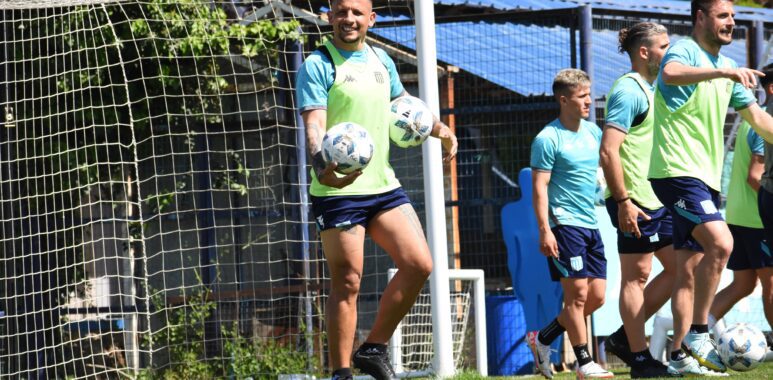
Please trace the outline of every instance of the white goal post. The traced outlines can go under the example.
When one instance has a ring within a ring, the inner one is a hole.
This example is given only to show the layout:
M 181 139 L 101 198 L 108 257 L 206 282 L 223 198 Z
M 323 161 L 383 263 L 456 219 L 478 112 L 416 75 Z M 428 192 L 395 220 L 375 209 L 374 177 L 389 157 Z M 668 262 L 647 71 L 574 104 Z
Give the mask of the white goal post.
M 450 334 L 433 327 L 430 316 L 422 313 L 428 309 L 433 313 L 449 313 L 458 317 L 452 323 L 451 333 L 453 350 L 454 366 L 457 370 L 459 366 L 459 358 L 465 346 L 465 333 L 468 327 L 471 308 L 474 316 L 475 344 L 475 359 L 477 372 L 482 376 L 488 376 L 484 271 L 479 269 L 448 269 L 449 283 L 453 284 L 459 282 L 459 286 L 451 286 L 450 297 L 443 299 L 436 297 L 430 297 L 425 286 L 416 303 L 409 313 L 398 326 L 389 342 L 390 360 L 395 372 L 401 377 L 419 377 L 435 375 L 434 370 L 437 357 L 435 352 L 431 353 L 432 363 L 422 369 L 418 370 L 404 361 L 404 349 L 421 351 L 423 347 L 432 347 L 432 343 L 439 334 Z M 409 329 L 414 330 L 420 330 L 424 327 L 423 334 L 413 334 L 409 337 L 403 332 Z M 390 281 L 398 270 L 393 268 L 388 270 L 388 277 Z M 431 298 L 431 302 L 427 304 L 427 298 Z

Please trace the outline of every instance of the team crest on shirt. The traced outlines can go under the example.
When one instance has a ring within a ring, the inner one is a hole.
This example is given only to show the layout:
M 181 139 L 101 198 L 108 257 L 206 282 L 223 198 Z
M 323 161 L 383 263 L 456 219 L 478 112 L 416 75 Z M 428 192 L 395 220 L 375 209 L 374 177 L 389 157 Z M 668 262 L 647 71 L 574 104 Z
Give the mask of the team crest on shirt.
M 382 84 L 384 83 L 384 77 L 382 73 L 378 71 L 377 71 L 375 72 L 374 73 L 375 79 L 377 83 Z
M 579 271 L 583 269 L 583 262 L 582 257 L 578 256 L 576 257 L 571 257 L 570 260 L 570 264 L 571 268 L 575 271 Z

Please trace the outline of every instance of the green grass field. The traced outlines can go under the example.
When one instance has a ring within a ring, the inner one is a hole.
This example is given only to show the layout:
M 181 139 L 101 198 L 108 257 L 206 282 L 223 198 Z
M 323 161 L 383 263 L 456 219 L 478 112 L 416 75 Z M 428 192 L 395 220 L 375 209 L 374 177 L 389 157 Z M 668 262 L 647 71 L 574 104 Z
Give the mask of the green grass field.
M 762 380 L 773 379 L 773 362 L 765 362 L 760 367 L 748 372 L 739 372 L 729 371 L 729 378 L 742 378 L 752 380 Z M 455 380 L 465 380 L 484 379 L 481 376 L 473 372 L 465 372 L 454 377 Z M 630 379 L 629 371 L 628 367 L 623 369 L 618 369 L 612 370 L 615 374 L 615 379 Z M 574 372 L 565 372 L 561 373 L 557 373 L 554 379 L 575 379 L 575 375 Z M 542 377 L 538 375 L 530 375 L 528 376 L 520 376 L 517 378 L 527 378 L 542 379 Z M 515 378 L 517 377 L 489 377 L 485 379 L 500 379 Z

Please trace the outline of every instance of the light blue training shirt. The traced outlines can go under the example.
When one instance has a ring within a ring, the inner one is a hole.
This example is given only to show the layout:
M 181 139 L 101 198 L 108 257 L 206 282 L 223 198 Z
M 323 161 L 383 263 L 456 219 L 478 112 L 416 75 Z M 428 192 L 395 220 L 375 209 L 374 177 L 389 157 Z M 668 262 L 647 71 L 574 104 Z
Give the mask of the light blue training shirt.
M 647 115 L 649 108 L 649 101 L 646 94 L 644 93 L 636 80 L 629 77 L 620 80 L 614 88 L 607 101 L 607 112 L 605 124 L 613 127 L 627 133 L 634 123 L 641 123 Z M 655 90 L 654 85 L 650 84 L 646 81 L 642 81 L 653 94 Z
M 335 70 L 334 65 L 320 49 L 326 49 L 321 47 L 308 56 L 298 72 L 296 93 L 297 97 L 297 106 L 301 112 L 317 109 L 327 109 L 328 93 L 335 80 Z M 398 97 L 404 92 L 404 88 L 400 80 L 393 60 L 382 49 L 372 48 L 388 71 L 390 83 L 390 95 L 392 99 Z M 371 48 L 366 44 L 363 49 L 356 51 L 349 51 L 338 49 L 339 53 L 346 59 L 355 62 L 367 63 L 367 49 Z
M 729 63 L 729 67 L 738 68 L 737 62 L 721 54 L 714 56 L 703 49 L 691 38 L 685 38 L 677 42 L 669 48 L 661 62 L 660 71 L 663 72 L 663 68 L 670 62 L 676 62 L 693 67 L 702 67 L 701 55 L 705 55 L 714 68 L 725 67 Z M 678 86 L 667 85 L 663 82 L 662 75 L 659 75 L 657 81 L 657 88 L 661 93 L 666 102 L 666 106 L 672 111 L 676 110 L 686 102 L 695 90 L 697 84 Z M 734 82 L 733 92 L 731 97 L 730 106 L 738 110 L 744 109 L 757 101 L 752 91 L 746 88 L 738 82 Z
M 543 128 L 532 143 L 530 165 L 533 170 L 551 172 L 551 177 L 548 186 L 548 210 L 550 227 L 565 225 L 595 229 L 597 225 L 594 202 L 596 191 L 596 175 L 599 164 L 599 151 L 602 132 L 595 124 L 583 119 L 577 132 L 566 129 L 556 118 Z

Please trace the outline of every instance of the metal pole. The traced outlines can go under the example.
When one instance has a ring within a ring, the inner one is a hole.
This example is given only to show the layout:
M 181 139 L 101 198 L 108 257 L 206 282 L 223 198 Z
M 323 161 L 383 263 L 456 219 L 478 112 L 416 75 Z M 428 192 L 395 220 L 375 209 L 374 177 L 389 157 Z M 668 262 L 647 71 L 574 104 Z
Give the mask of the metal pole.
M 306 282 L 311 280 L 309 229 L 308 228 L 308 215 L 309 211 L 307 165 L 305 127 L 300 113 L 297 108 L 295 112 L 296 126 L 296 148 L 299 205 L 300 235 L 303 264 L 303 275 Z M 307 287 L 304 299 L 305 319 L 305 338 L 307 355 L 310 360 L 313 356 L 313 338 L 311 333 L 313 327 L 312 312 L 313 314 L 312 301 L 313 295 Z M 303 46 L 300 42 L 296 41 L 290 51 L 288 77 L 292 78 L 292 84 L 291 88 L 295 88 L 297 73 L 303 59 Z
M 580 65 L 581 69 L 585 71 L 593 82 L 594 76 L 594 72 L 592 56 L 592 7 L 589 5 L 584 5 L 580 7 L 579 17 L 580 45 L 581 50 L 580 55 L 581 60 Z M 588 120 L 591 122 L 595 123 L 596 119 L 595 98 L 593 93 L 591 93 L 592 101 L 590 114 Z
M 753 60 L 748 66 L 752 68 L 761 69 L 766 63 L 767 59 L 765 49 L 765 26 L 763 20 L 755 20 L 753 24 L 752 33 L 753 33 L 752 44 L 750 48 L 752 52 Z M 765 99 L 765 90 L 759 86 L 755 90 L 757 99 Z
M 447 247 L 447 238 L 444 224 L 445 212 L 443 181 L 443 166 L 441 160 L 441 145 L 438 139 L 430 139 L 422 145 L 427 230 L 429 247 L 432 253 L 434 268 L 430 278 L 432 305 L 433 337 L 436 377 L 451 377 L 455 371 L 452 350 Z M 430 1 L 415 1 L 418 66 L 420 96 L 430 107 L 435 114 L 439 115 L 439 93 L 436 68 L 437 63 L 435 39 L 434 4 Z

